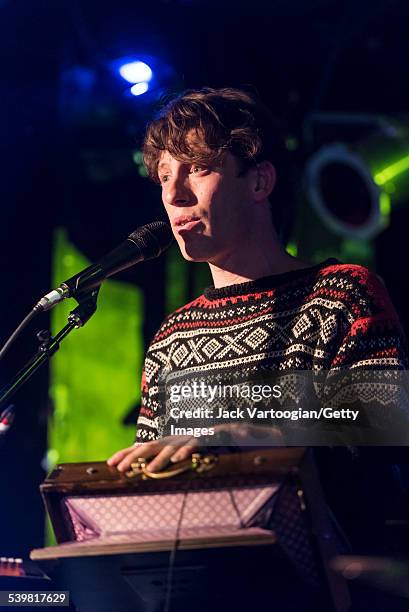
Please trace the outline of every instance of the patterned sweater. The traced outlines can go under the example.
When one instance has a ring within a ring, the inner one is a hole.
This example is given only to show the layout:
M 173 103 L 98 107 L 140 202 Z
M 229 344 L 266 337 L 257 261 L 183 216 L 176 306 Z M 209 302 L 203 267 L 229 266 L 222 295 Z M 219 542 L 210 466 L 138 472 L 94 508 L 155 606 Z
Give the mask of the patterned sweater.
M 332 259 L 312 267 L 271 276 L 222 288 L 208 288 L 198 298 L 166 317 L 147 351 L 142 378 L 142 403 L 137 426 L 137 441 L 144 442 L 163 436 L 167 417 L 160 389 L 161 382 L 171 372 L 224 375 L 224 380 L 261 371 L 293 371 L 334 372 L 353 369 L 388 370 L 407 370 L 408 361 L 404 337 L 396 314 L 384 286 L 377 277 L 365 268 L 357 265 L 342 264 Z

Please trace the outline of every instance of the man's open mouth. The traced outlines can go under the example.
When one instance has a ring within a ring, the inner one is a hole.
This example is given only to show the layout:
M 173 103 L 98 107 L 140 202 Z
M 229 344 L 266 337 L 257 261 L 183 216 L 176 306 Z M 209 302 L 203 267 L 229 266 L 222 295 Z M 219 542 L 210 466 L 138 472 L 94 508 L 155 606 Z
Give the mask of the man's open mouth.
M 178 234 L 186 233 L 192 230 L 201 225 L 201 221 L 199 217 L 192 215 L 186 215 L 178 217 L 174 220 L 174 225 Z

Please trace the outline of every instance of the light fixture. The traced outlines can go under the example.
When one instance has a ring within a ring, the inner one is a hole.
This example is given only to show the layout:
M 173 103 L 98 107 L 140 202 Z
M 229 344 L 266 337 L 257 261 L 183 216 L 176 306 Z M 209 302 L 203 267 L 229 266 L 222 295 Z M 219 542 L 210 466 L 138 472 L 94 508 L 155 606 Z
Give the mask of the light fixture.
M 336 233 L 343 236 L 364 240 L 372 238 L 388 225 L 392 207 L 409 198 L 409 128 L 404 124 L 398 124 L 392 120 L 389 124 L 384 121 L 382 130 L 378 127 L 370 136 L 355 143 L 334 142 L 321 147 L 307 162 L 305 175 L 307 192 L 312 205 L 323 222 Z
M 138 96 L 143 94 L 147 92 L 149 88 L 149 84 L 146 82 L 141 82 L 133 85 L 130 89 L 130 93 L 134 96 Z
M 143 82 L 148 83 L 152 79 L 153 73 L 151 67 L 146 63 L 140 60 L 136 60 L 132 61 L 127 61 L 119 66 L 118 70 L 123 79 L 132 84 L 138 84 Z

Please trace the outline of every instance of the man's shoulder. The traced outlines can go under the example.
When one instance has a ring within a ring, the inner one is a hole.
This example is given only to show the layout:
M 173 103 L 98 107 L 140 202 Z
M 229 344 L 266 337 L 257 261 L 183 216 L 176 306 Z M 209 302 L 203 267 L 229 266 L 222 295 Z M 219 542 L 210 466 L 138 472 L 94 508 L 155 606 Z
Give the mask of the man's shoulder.
M 171 312 L 166 315 L 161 324 L 152 341 L 154 343 L 173 332 L 177 326 L 178 329 L 185 326 L 189 327 L 191 318 L 192 311 L 200 308 L 206 303 L 202 294 L 200 296 Z
M 317 278 L 325 278 L 330 277 L 337 279 L 341 282 L 349 279 L 350 283 L 354 285 L 361 286 L 366 285 L 374 280 L 374 279 L 379 282 L 380 278 L 374 273 L 364 266 L 357 264 L 339 262 L 336 260 L 332 260 L 327 265 L 323 265 Z
M 383 312 L 393 317 L 396 315 L 383 280 L 377 275 L 364 266 L 355 264 L 334 263 L 322 268 L 314 281 L 313 289 L 314 295 L 320 294 L 326 299 L 344 304 L 357 319 Z

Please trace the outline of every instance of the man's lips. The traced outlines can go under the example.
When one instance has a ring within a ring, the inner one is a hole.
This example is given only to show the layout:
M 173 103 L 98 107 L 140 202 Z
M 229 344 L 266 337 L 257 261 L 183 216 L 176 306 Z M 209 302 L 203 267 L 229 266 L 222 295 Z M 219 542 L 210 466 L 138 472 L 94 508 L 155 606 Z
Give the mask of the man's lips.
M 174 225 L 177 227 L 182 226 L 190 222 L 195 221 L 200 219 L 197 215 L 180 215 L 174 219 Z
M 175 218 L 174 225 L 178 234 L 191 230 L 198 226 L 201 222 L 200 218 L 196 216 L 190 215 L 186 215 Z

